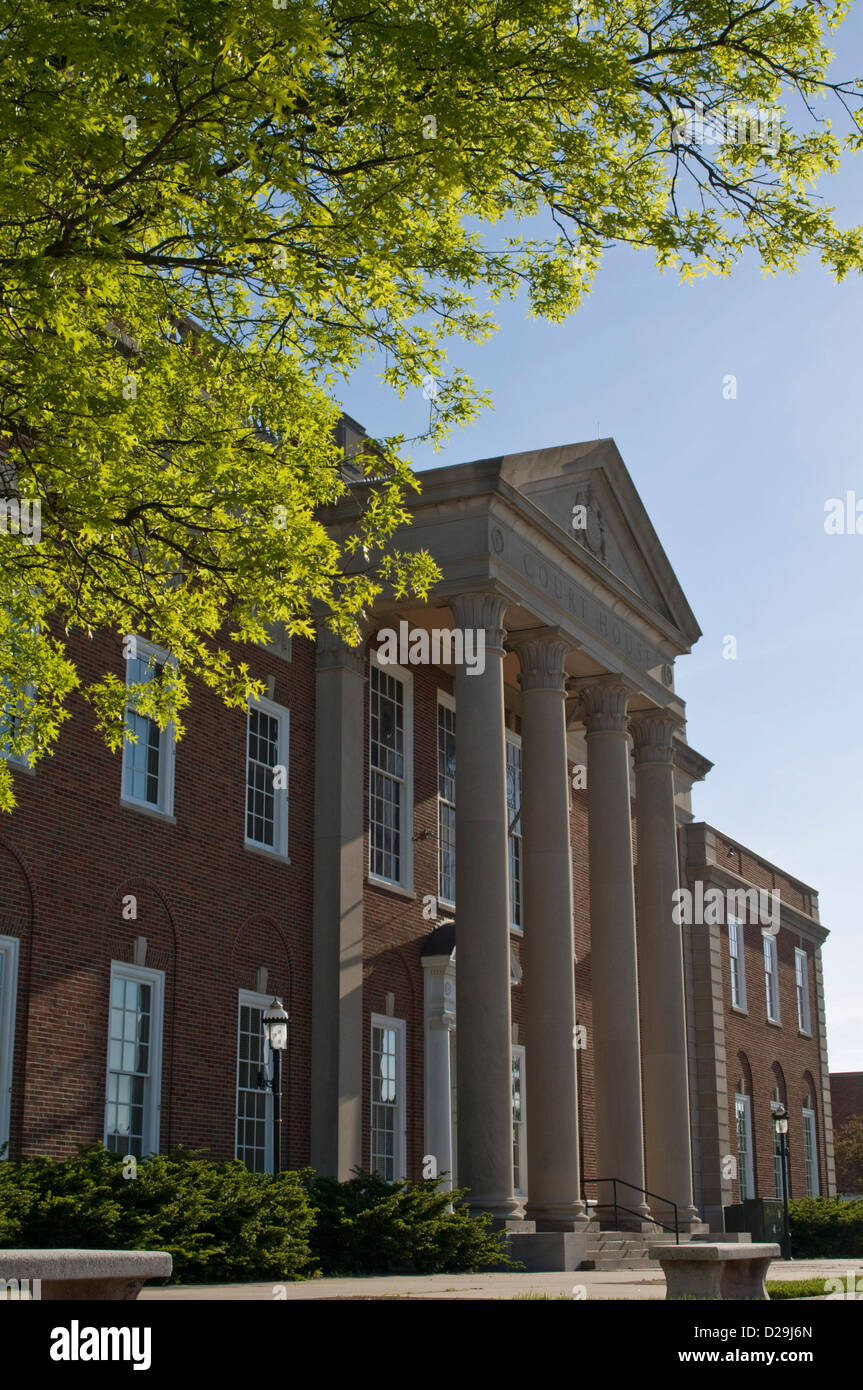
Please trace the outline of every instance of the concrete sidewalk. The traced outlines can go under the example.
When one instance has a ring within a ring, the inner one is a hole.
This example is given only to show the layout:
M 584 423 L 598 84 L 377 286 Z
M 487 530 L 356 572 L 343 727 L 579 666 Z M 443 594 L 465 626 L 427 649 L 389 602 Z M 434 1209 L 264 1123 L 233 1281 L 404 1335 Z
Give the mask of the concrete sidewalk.
M 495 1273 L 326 1278 L 297 1282 L 146 1288 L 138 1296 L 143 1300 L 197 1301 L 201 1300 L 254 1301 L 362 1299 L 508 1300 L 543 1295 L 551 1299 L 602 1299 L 665 1300 L 665 1280 L 661 1270 L 648 1269 L 641 1271 L 573 1271 L 565 1273 Z M 848 1274 L 861 1281 L 858 1301 L 863 1302 L 863 1260 L 774 1261 L 769 1273 L 768 1280 L 832 1277 L 845 1281 Z

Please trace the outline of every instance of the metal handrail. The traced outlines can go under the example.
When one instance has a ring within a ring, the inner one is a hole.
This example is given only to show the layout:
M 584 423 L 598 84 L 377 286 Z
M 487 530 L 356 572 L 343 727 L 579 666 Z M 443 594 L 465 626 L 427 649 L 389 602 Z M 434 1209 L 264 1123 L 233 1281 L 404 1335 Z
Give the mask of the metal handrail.
M 636 1210 L 625 1206 L 617 1201 L 617 1187 L 618 1183 L 640 1193 L 643 1197 L 651 1197 L 673 1208 L 674 1214 L 674 1226 L 669 1226 L 651 1215 L 650 1220 L 652 1224 L 660 1226 L 665 1231 L 674 1231 L 676 1244 L 680 1243 L 678 1204 L 666 1197 L 618 1178 L 590 1179 L 584 1178 L 581 1183 L 583 1188 L 588 1184 L 611 1183 L 613 1190 L 613 1200 L 615 1229 L 619 1229 L 618 1220 L 618 1214 L 619 1210 L 638 1217 L 642 1214 Z M 599 1205 L 608 1206 L 607 1202 Z

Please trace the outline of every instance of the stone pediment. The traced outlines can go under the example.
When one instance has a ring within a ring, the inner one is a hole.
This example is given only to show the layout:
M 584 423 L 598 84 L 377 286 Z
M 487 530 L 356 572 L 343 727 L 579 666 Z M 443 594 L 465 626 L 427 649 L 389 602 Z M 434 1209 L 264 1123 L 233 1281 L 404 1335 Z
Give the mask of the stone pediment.
M 695 641 L 701 632 L 613 439 L 605 439 L 505 456 L 500 462 L 500 477 L 549 518 L 566 538 L 566 542 L 608 570 L 652 608 Z

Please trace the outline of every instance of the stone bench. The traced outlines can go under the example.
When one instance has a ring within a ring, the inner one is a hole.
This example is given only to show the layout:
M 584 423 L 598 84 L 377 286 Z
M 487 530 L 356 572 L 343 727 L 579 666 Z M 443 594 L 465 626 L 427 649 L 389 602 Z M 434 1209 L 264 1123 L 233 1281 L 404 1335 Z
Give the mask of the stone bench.
M 172 1270 L 172 1257 L 166 1252 L 72 1249 L 0 1249 L 0 1298 L 27 1296 L 44 1300 L 135 1300 L 147 1279 L 168 1277 Z
M 781 1254 L 779 1245 L 763 1243 L 693 1242 L 679 1245 L 655 1245 L 650 1247 L 650 1258 L 660 1262 L 666 1280 L 668 1300 L 690 1299 L 707 1300 L 765 1300 L 769 1298 L 766 1287 L 766 1276 L 770 1263 Z

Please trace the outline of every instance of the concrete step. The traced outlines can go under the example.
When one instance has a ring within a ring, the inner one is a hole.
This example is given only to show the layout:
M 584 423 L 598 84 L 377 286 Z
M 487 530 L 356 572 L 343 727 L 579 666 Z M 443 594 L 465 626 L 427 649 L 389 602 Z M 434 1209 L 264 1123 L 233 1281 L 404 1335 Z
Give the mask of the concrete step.
M 673 1232 L 662 1232 L 658 1233 L 603 1231 L 597 1236 L 591 1236 L 588 1242 L 585 1261 L 581 1268 L 600 1271 L 661 1269 L 659 1262 L 649 1258 L 649 1248 L 656 1244 L 672 1244 L 676 1241 Z M 681 1235 L 681 1243 L 686 1243 L 689 1235 Z

